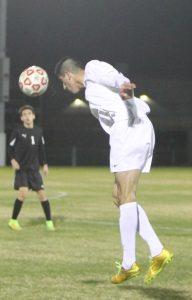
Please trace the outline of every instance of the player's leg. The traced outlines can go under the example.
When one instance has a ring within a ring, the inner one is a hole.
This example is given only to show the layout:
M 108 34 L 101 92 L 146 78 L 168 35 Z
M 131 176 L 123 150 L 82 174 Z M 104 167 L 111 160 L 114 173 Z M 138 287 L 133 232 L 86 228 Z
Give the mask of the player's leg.
M 136 260 L 135 255 L 135 240 L 137 229 L 138 222 L 137 211 L 137 205 L 135 197 L 135 187 L 137 186 L 140 176 L 140 170 L 130 170 L 130 171 L 115 173 L 115 179 L 117 186 L 117 199 L 119 204 L 120 214 L 120 218 L 119 222 L 120 226 L 121 239 L 123 247 L 123 259 L 122 266 L 125 270 L 130 269 L 133 264 Z
M 137 230 L 143 240 L 145 240 L 149 247 L 151 257 L 157 256 L 158 255 L 162 252 L 163 248 L 163 246 L 156 234 L 150 223 L 148 218 L 147 215 L 142 207 L 137 202 L 138 214 L 138 223 Z M 119 207 L 120 204 L 118 200 L 117 192 L 118 190 L 116 182 L 115 181 L 113 188 L 113 194 L 112 194 L 115 199 L 114 203 Z M 137 183 L 133 186 L 133 191 L 136 196 Z
M 151 224 L 150 223 L 146 213 L 142 207 L 140 206 L 142 205 L 137 204 L 138 212 L 138 225 L 137 230 L 139 234 L 142 238 L 147 244 L 149 248 L 151 257 L 151 261 L 150 266 L 146 275 L 144 281 L 146 284 L 150 284 L 156 277 L 172 259 L 173 257 L 173 253 L 169 252 L 168 250 L 164 249 L 162 244 L 155 232 Z M 134 188 L 135 194 L 136 196 L 136 192 L 137 186 L 136 184 Z
M 138 223 L 137 230 L 143 240 L 145 240 L 150 250 L 151 257 L 152 257 L 150 266 L 148 271 L 145 277 L 145 283 L 150 284 L 155 278 L 172 259 L 174 255 L 165 249 L 163 249 L 163 246 L 159 239 L 150 223 L 148 218 L 147 215 L 142 207 L 138 204 L 137 203 L 138 213 Z M 118 199 L 118 194 L 117 196 L 118 189 L 117 184 L 115 181 L 113 188 L 113 196 L 115 199 L 115 204 L 119 207 L 120 203 Z M 133 191 L 136 196 L 137 182 L 135 182 L 135 186 L 133 187 Z
M 52 231 L 56 230 L 55 229 L 51 216 L 51 212 L 50 203 L 48 199 L 47 198 L 45 191 L 42 189 L 40 190 L 38 190 L 37 193 L 41 203 L 46 219 L 46 225 L 48 230 Z
M 112 192 L 112 196 L 114 199 L 114 201 L 113 201 L 116 206 L 119 207 L 120 203 L 119 205 L 117 194 L 117 191 L 118 187 L 117 189 L 117 184 L 118 183 L 114 182 Z
M 11 229 L 16 230 L 21 230 L 21 226 L 20 226 L 18 221 L 17 219 L 21 210 L 23 203 L 26 198 L 28 191 L 28 187 L 19 187 L 18 192 L 18 196 L 14 203 L 12 214 L 12 218 L 10 219 L 8 224 Z
M 150 284 L 156 277 L 164 268 L 168 263 L 170 263 L 173 257 L 173 253 L 172 253 L 165 249 L 164 248 L 161 242 L 155 232 L 148 219 L 147 215 L 142 207 L 138 204 L 138 231 L 140 235 L 146 242 L 147 243 L 150 250 L 151 257 L 150 266 L 145 276 L 144 281 L 146 284 Z
M 46 194 L 44 190 L 44 186 L 42 177 L 39 171 L 30 171 L 28 174 L 28 179 L 30 187 L 37 193 L 41 203 L 46 219 L 46 225 L 47 229 L 51 231 L 55 230 L 54 225 L 51 218 L 51 212 L 49 200 L 47 198 Z
M 123 259 L 120 271 L 118 274 L 112 277 L 112 282 L 117 284 L 136 276 L 140 274 L 140 269 L 136 263 L 135 250 L 136 235 L 138 223 L 137 209 L 137 205 L 135 197 L 135 186 L 137 186 L 140 176 L 140 170 L 130 170 L 130 171 L 115 173 L 115 181 L 116 185 L 114 185 L 113 196 L 116 192 L 117 200 L 117 204 L 120 210 L 120 217 L 119 221 L 120 229 L 121 240 L 123 249 Z
M 17 219 L 21 210 L 22 206 L 28 192 L 28 181 L 27 174 L 26 172 L 22 170 L 19 170 L 15 172 L 14 189 L 18 191 L 18 196 L 14 203 L 12 215 L 12 218 L 10 219 L 8 224 L 10 228 L 11 228 L 14 230 L 21 230 L 21 228 L 19 224 Z

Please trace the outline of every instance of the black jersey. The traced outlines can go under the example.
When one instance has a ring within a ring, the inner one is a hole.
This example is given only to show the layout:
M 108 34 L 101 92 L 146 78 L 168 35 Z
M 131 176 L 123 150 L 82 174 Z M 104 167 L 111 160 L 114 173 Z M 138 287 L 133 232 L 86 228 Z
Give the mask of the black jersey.
M 39 170 L 40 164 L 41 162 L 43 165 L 47 163 L 46 155 L 45 150 L 45 144 L 43 136 L 42 129 L 38 127 L 34 126 L 33 128 L 27 128 L 23 126 L 18 126 L 13 132 L 11 136 L 11 140 L 10 141 L 8 150 L 10 158 L 10 159 L 14 159 L 19 163 L 21 171 L 22 170 Z

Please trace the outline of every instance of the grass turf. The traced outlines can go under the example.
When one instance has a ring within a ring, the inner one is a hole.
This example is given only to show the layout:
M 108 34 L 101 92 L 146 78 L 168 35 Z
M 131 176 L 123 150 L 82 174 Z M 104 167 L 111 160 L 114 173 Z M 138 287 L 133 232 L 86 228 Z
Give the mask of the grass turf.
M 148 175 L 143 175 L 137 195 L 138 201 L 145 209 L 159 236 L 168 249 L 173 249 L 175 254 L 174 260 L 152 285 L 147 288 L 143 283 L 143 278 L 148 266 L 148 250 L 146 244 L 138 238 L 137 243 L 137 261 L 143 268 L 143 275 L 119 286 L 111 285 L 110 278 L 116 271 L 114 265 L 115 260 L 121 260 L 121 250 L 118 226 L 118 209 L 112 204 L 111 191 L 113 177 L 106 168 L 51 168 L 50 173 L 45 181 L 47 194 L 50 199 L 56 230 L 55 232 L 47 232 L 41 207 L 34 193 L 30 192 L 21 212 L 20 223 L 23 228 L 22 232 L 13 232 L 8 228 L 7 223 L 11 214 L 13 202 L 16 196 L 12 188 L 13 171 L 9 168 L 0 168 L 0 191 L 0 299 L 5 300 L 66 300 L 80 299 L 84 300 L 97 299 L 101 300 L 146 299 L 189 300 L 192 294 L 191 280 L 192 276 L 192 263 L 191 259 L 192 239 L 192 173 L 190 168 L 156 168 Z

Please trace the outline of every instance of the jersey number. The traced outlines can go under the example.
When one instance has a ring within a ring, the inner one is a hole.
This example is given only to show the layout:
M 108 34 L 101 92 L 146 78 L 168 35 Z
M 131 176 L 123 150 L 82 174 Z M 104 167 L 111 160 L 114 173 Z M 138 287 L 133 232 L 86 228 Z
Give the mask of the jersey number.
M 31 144 L 34 145 L 35 145 L 35 140 L 34 136 L 31 136 Z

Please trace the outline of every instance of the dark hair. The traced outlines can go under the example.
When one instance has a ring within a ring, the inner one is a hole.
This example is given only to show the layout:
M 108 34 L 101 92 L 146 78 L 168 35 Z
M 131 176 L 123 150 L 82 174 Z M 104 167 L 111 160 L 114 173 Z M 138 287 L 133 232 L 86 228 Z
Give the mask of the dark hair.
M 71 57 L 64 57 L 58 61 L 55 67 L 54 74 L 58 77 L 65 73 L 66 71 L 70 71 L 76 73 L 79 69 L 83 69 L 83 64 L 78 60 Z
M 33 107 L 30 105 L 25 105 L 21 107 L 20 108 L 18 112 L 21 117 L 23 112 L 25 110 L 30 110 L 35 116 L 35 111 Z

